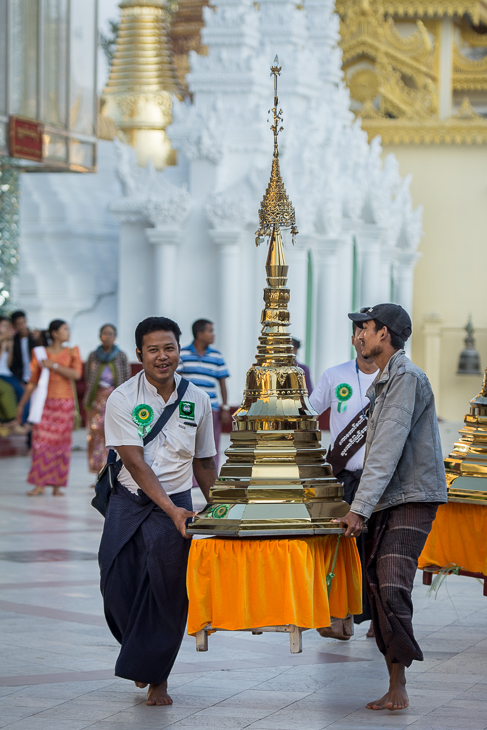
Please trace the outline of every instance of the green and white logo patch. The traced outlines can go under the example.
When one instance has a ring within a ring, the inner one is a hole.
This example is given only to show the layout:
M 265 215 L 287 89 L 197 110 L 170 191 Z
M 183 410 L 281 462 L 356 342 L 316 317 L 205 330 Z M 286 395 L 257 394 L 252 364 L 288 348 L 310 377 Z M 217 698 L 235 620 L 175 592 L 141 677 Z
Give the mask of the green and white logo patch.
M 179 405 L 179 414 L 180 418 L 183 418 L 187 420 L 195 420 L 195 402 L 182 401 Z

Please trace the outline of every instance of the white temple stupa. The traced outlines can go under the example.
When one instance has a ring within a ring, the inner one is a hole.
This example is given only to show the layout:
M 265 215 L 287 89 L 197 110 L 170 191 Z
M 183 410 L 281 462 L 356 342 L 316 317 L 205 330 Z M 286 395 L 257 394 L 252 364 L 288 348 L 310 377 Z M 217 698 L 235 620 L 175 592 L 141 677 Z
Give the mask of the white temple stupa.
M 173 101 L 173 122 L 166 130 L 179 162 L 158 172 L 151 163 L 138 167 L 136 151 L 122 142 L 101 142 L 99 174 L 92 176 L 63 175 L 58 184 L 50 174 L 24 175 L 21 217 L 21 267 L 17 285 L 17 302 L 26 308 L 33 323 L 42 325 L 55 315 L 74 321 L 72 342 L 80 345 L 84 357 L 96 343 L 97 327 L 109 319 L 119 326 L 119 344 L 135 360 L 133 332 L 140 319 L 153 314 L 173 317 L 182 327 L 184 344 L 191 340 L 191 323 L 202 316 L 216 322 L 217 346 L 224 353 L 232 376 L 228 383 L 231 403 L 238 403 L 257 341 L 264 274 L 265 249 L 254 245 L 260 201 L 267 182 L 272 145 L 268 128 L 272 122 L 261 111 L 273 106 L 269 67 L 276 53 L 283 68 L 279 86 L 285 126 L 280 147 L 281 172 L 296 212 L 299 234 L 296 246 L 286 242 L 291 302 L 292 334 L 304 343 L 300 356 L 310 365 L 315 381 L 324 369 L 351 357 L 349 311 L 383 301 L 395 301 L 412 311 L 413 277 L 422 231 L 422 209 L 413 210 L 408 178 L 402 180 L 393 154 L 382 162 L 380 138 L 370 144 L 350 110 L 350 98 L 342 79 L 337 20 L 333 0 L 307 0 L 303 7 L 289 0 L 213 0 L 213 8 L 204 8 L 203 42 L 209 48 L 206 57 L 191 53 L 187 81 L 193 100 Z

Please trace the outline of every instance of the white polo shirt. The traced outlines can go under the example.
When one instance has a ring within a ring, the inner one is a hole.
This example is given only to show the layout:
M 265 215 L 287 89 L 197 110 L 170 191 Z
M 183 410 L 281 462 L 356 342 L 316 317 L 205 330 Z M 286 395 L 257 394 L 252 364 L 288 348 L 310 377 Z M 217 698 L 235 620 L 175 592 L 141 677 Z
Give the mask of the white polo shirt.
M 144 460 L 151 467 L 165 491 L 169 494 L 184 492 L 192 487 L 192 458 L 208 458 L 216 454 L 213 430 L 212 411 L 209 396 L 199 388 L 190 383 L 183 397 L 183 404 L 194 404 L 194 408 L 185 408 L 190 415 L 186 415 L 178 407 L 161 431 L 144 449 Z M 166 403 L 154 386 L 150 384 L 142 371 L 116 388 L 107 401 L 105 420 L 105 440 L 107 448 L 115 449 L 120 446 L 143 446 L 143 439 L 138 433 L 138 426 L 134 421 L 132 415 L 135 408 L 143 404 L 151 406 L 154 412 L 154 425 L 165 408 L 177 400 L 177 390 L 181 377 L 175 373 L 176 388 Z M 132 492 L 137 493 L 138 485 L 124 466 L 117 479 Z
M 369 400 L 366 396 L 366 392 L 379 373 L 366 374 L 356 368 L 356 360 L 352 360 L 330 368 L 323 373 L 309 399 L 311 405 L 320 415 L 330 407 L 330 428 L 331 438 L 330 451 L 333 446 L 337 436 L 359 412 L 363 408 L 369 405 Z M 354 471 L 363 468 L 365 453 L 365 443 L 349 460 L 346 465 L 347 470 Z M 341 386 L 345 386 L 347 394 L 346 400 L 340 399 L 339 395 Z

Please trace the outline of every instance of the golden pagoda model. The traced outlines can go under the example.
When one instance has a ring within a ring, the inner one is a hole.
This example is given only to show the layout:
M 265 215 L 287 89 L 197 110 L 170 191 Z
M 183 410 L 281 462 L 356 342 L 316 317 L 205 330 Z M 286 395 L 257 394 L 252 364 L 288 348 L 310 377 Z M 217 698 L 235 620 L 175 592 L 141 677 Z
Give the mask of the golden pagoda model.
M 176 155 L 164 130 L 172 122 L 172 108 L 171 93 L 183 98 L 184 94 L 175 69 L 167 33 L 167 10 L 165 0 L 123 0 L 119 6 L 122 12 L 116 47 L 108 82 L 102 96 L 102 116 L 113 119 L 122 139 L 136 149 L 139 165 L 144 166 L 150 158 L 156 169 L 162 169 L 169 164 L 176 164 Z
M 486 368 L 481 391 L 470 403 L 470 413 L 466 415 L 464 420 L 465 426 L 459 431 L 460 439 L 455 443 L 453 451 L 445 460 L 445 464 L 448 489 L 448 500 L 452 502 L 462 502 L 487 505 L 487 370 Z
M 296 365 L 289 331 L 290 315 L 288 308 L 290 292 L 286 286 L 288 274 L 280 228 L 290 228 L 293 239 L 297 232 L 294 210 L 284 188 L 279 169 L 278 135 L 282 128 L 282 110 L 278 111 L 277 78 L 281 71 L 277 57 L 270 71 L 274 78 L 274 104 L 273 113 L 274 153 L 271 178 L 259 212 L 260 227 L 256 234 L 258 245 L 265 236 L 271 239 L 266 263 L 267 285 L 264 291 L 265 306 L 261 319 L 262 327 L 255 364 L 248 370 L 242 404 L 234 415 L 231 445 L 226 452 L 227 459 L 211 492 L 211 502 L 194 519 L 188 530 L 190 534 L 230 536 L 306 535 L 344 532 L 339 525 L 331 522 L 333 518 L 344 516 L 350 508 L 342 499 L 343 487 L 334 477 L 331 468 L 324 460 L 325 451 L 321 446 L 317 415 L 309 403 L 303 370 Z

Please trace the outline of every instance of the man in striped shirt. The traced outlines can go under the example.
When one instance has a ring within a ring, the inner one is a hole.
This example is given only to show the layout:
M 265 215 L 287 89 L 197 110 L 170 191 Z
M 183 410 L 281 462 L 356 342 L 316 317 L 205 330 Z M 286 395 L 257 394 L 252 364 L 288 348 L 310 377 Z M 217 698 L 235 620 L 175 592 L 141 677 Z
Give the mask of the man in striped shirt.
M 215 458 L 218 470 L 219 462 L 219 445 L 221 433 L 221 424 L 230 421 L 230 408 L 227 402 L 227 393 L 225 379 L 230 376 L 221 352 L 210 346 L 214 343 L 215 335 L 213 323 L 206 319 L 201 319 L 194 322 L 192 326 L 193 341 L 190 345 L 181 348 L 178 372 L 195 385 L 199 387 L 209 395 L 212 408 L 215 443 L 217 454 Z M 220 407 L 217 388 L 219 384 L 222 402 Z

